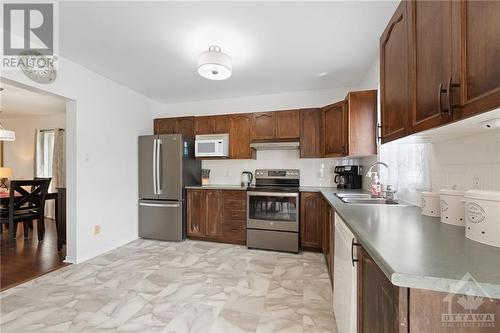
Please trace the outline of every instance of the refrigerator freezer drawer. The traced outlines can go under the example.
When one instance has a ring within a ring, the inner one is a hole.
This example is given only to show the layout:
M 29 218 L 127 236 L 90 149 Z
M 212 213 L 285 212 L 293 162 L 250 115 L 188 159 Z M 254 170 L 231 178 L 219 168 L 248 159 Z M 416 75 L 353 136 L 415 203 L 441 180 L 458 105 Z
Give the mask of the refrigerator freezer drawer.
M 178 201 L 141 200 L 139 203 L 139 236 L 143 238 L 168 241 L 182 241 L 184 238 L 183 211 L 183 203 Z

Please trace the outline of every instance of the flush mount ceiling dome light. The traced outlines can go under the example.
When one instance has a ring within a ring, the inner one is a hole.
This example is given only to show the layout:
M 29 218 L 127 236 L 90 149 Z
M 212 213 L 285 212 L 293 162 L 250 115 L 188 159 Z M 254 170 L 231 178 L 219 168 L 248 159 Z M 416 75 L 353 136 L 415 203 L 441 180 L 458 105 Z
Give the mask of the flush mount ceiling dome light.
M 209 50 L 204 52 L 199 55 L 198 64 L 198 73 L 203 77 L 212 80 L 222 80 L 226 79 L 230 77 L 232 73 L 232 62 L 230 57 L 226 54 L 222 52 L 220 47 L 214 45 L 209 47 Z

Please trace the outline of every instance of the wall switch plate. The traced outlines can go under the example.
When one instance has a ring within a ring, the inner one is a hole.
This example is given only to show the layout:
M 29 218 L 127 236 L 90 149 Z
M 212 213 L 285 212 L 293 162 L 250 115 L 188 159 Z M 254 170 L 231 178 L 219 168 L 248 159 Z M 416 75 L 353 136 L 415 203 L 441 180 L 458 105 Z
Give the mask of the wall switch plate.
M 94 228 L 94 235 L 97 235 L 101 233 L 101 226 L 99 225 L 95 225 Z

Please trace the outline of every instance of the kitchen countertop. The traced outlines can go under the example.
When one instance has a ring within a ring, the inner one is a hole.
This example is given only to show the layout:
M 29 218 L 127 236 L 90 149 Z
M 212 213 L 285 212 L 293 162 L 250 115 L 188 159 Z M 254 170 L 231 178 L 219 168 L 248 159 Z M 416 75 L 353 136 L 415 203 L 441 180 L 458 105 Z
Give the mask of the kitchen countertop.
M 208 185 L 197 185 L 187 186 L 184 188 L 189 189 L 211 189 L 232 190 L 246 190 L 248 189 L 239 185 L 234 185 L 214 184 L 210 184 Z M 331 190 L 336 188 L 332 187 L 327 187 L 307 186 L 301 186 L 298 191 L 305 192 L 319 192 L 322 190 L 329 189 Z
M 361 244 L 394 285 L 411 288 L 424 289 L 445 292 L 450 292 L 459 288 L 458 293 L 466 293 L 470 289 L 474 295 L 500 298 L 500 248 L 486 245 L 467 239 L 463 227 L 454 226 L 441 223 L 439 218 L 423 216 L 419 207 L 413 206 L 362 205 L 344 203 L 334 194 L 337 190 L 333 188 L 322 188 L 320 192 L 346 223 Z M 471 279 L 464 281 L 464 285 L 458 283 L 469 272 L 478 284 Z
M 211 189 L 230 190 L 245 190 L 245 192 L 247 188 L 239 185 L 232 185 L 214 184 L 211 184 L 207 185 L 199 185 L 185 186 L 186 189 Z

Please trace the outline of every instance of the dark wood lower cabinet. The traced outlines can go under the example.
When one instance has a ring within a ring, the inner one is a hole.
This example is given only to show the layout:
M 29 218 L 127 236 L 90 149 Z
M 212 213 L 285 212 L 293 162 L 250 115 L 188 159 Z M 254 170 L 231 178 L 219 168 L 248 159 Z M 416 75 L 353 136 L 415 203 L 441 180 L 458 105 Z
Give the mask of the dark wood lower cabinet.
M 300 192 L 300 244 L 302 249 L 311 250 L 322 251 L 323 245 L 322 231 L 323 227 L 322 205 L 323 199 L 321 193 L 313 192 Z
M 334 242 L 334 227 L 333 222 L 334 214 L 334 210 L 324 198 L 322 198 L 321 206 L 322 216 L 322 248 L 331 281 L 333 281 L 333 264 Z
M 187 191 L 187 236 L 203 237 L 205 234 L 205 213 L 206 209 L 205 200 L 205 190 L 194 190 L 192 189 Z
M 206 190 L 205 193 L 205 203 L 206 209 L 205 213 L 206 215 L 205 219 L 206 225 L 206 236 L 213 238 L 221 238 L 222 234 L 222 225 L 221 221 L 222 215 L 222 190 Z
M 359 246 L 358 254 L 358 333 L 385 333 L 408 332 L 407 304 L 408 298 L 408 289 L 394 286 L 364 249 Z
M 223 225 L 222 238 L 224 242 L 245 245 L 246 243 L 246 191 L 237 191 L 223 190 Z
M 446 293 L 417 289 L 410 289 L 409 296 L 409 319 L 410 327 L 409 332 L 414 333 L 424 332 L 435 333 L 475 333 L 500 332 L 500 299 L 481 298 L 482 303 L 477 310 L 472 311 L 469 313 L 483 315 L 484 320 L 482 322 L 472 323 L 472 327 L 462 327 L 461 323 L 453 323 L 453 316 L 447 316 L 450 311 L 447 300 L 451 300 L 451 313 L 462 314 L 467 313 L 463 306 L 458 303 L 458 299 L 462 297 L 468 297 L 463 295 L 456 295 L 450 299 L 450 295 Z M 489 325 L 486 321 L 486 314 L 490 314 L 489 318 L 494 321 L 493 326 Z M 465 298 L 466 302 L 469 299 Z
M 393 285 L 375 262 L 363 248 L 359 246 L 357 255 L 358 275 L 358 333 L 391 333 L 395 332 L 402 333 L 477 333 L 498 332 L 500 313 L 500 299 L 481 298 L 479 308 L 472 311 L 466 309 L 459 303 L 459 299 L 463 297 L 467 302 L 467 296 L 458 294 L 454 295 L 435 291 L 400 287 Z M 494 322 L 487 323 L 486 319 L 479 322 L 471 323 L 453 321 L 453 317 L 446 317 L 449 313 L 454 314 L 483 314 L 483 319 L 487 313 Z
M 193 239 L 214 241 L 244 245 L 246 242 L 246 191 L 207 190 L 203 189 L 189 189 L 187 192 L 187 233 L 188 237 Z

